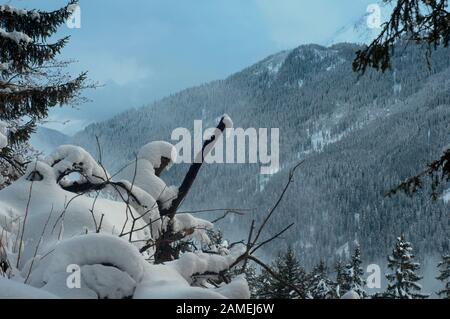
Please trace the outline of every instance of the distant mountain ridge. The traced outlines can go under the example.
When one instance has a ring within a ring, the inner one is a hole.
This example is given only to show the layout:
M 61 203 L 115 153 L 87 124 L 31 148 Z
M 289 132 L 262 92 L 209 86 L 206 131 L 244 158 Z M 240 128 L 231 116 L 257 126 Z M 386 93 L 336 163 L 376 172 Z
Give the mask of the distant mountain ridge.
M 326 43 L 327 47 L 335 44 L 344 43 L 370 44 L 380 33 L 382 24 L 390 17 L 392 10 L 389 4 L 380 5 L 378 4 L 372 4 L 367 7 L 367 12 L 363 15 L 353 22 L 343 26 L 334 33 Z
M 70 137 L 64 134 L 59 131 L 41 126 L 39 126 L 36 131 L 36 132 L 31 135 L 30 143 L 34 149 L 45 154 L 49 154 L 57 147 L 61 145 L 69 143 Z
M 73 137 L 72 142 L 83 146 L 94 155 L 98 154 L 95 136 L 99 137 L 105 165 L 114 173 L 144 144 L 153 140 L 170 140 L 171 131 L 179 126 L 192 129 L 194 120 L 202 119 L 205 126 L 213 126 L 216 118 L 225 112 L 232 117 L 236 126 L 245 128 L 252 127 L 280 128 L 281 140 L 281 171 L 270 177 L 259 175 L 259 165 L 206 165 L 202 170 L 184 205 L 184 209 L 204 209 L 234 207 L 259 209 L 238 221 L 235 216 L 221 224 L 226 234 L 232 234 L 243 239 L 251 219 L 260 221 L 266 210 L 275 202 L 286 179 L 289 168 L 302 159 L 306 159 L 270 227 L 273 233 L 290 223 L 295 221 L 294 229 L 265 253 L 276 253 L 281 246 L 292 245 L 309 267 L 323 257 L 332 262 L 359 242 L 368 261 L 383 258 L 389 252 L 396 236 L 404 232 L 423 257 L 427 253 L 439 253 L 449 248 L 448 207 L 442 202 L 431 202 L 426 190 L 412 199 L 402 195 L 389 199 L 383 197 L 384 192 L 400 181 L 416 172 L 441 153 L 443 145 L 449 145 L 448 124 L 450 120 L 450 49 L 440 49 L 433 54 L 431 71 L 427 66 L 423 49 L 416 47 L 396 51 L 393 61 L 393 70 L 383 74 L 371 71 L 360 77 L 352 72 L 351 63 L 359 46 L 352 44 L 337 44 L 330 47 L 307 45 L 273 55 L 225 79 L 181 91 L 144 108 L 127 111 L 106 122 L 93 124 Z M 179 165 L 172 168 L 165 177 L 174 184 L 179 184 L 187 169 L 186 165 Z

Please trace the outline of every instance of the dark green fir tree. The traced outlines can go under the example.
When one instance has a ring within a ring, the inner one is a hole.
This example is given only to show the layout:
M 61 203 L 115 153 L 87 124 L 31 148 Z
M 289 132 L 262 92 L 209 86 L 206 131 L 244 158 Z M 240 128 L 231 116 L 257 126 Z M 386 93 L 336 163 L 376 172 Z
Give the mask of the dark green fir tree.
M 346 288 L 347 284 L 347 280 L 346 276 L 345 269 L 343 262 L 340 260 L 336 262 L 335 268 L 336 276 L 336 280 L 334 284 L 334 293 L 333 297 L 334 299 L 338 299 L 342 297 L 347 291 Z
M 383 296 L 384 298 L 397 299 L 423 299 L 428 297 L 428 295 L 421 293 L 422 287 L 418 282 L 423 278 L 416 273 L 420 268 L 420 264 L 414 261 L 413 249 L 411 243 L 406 241 L 403 235 L 397 238 L 396 244 L 391 256 L 388 256 L 388 268 L 392 271 L 386 275 L 388 282 L 388 286 Z
M 71 0 L 64 8 L 51 12 L 45 12 L 37 10 L 20 10 L 7 5 L 0 5 L 0 176 L 1 174 L 0 186 L 7 184 L 20 175 L 25 170 L 28 147 L 27 143 L 37 124 L 46 118 L 51 107 L 75 103 L 80 101 L 80 90 L 86 87 L 86 72 L 74 78 L 63 71 L 69 62 L 57 61 L 57 56 L 68 42 L 69 37 L 65 37 L 50 43 L 50 39 L 67 19 L 70 18 L 77 4 L 77 0 Z
M 362 266 L 361 253 L 360 248 L 361 247 L 357 246 L 351 258 L 350 263 L 346 265 L 344 275 L 344 292 L 352 291 L 358 294 L 361 299 L 367 297 L 367 294 L 364 288 L 366 282 L 363 277 L 364 273 Z

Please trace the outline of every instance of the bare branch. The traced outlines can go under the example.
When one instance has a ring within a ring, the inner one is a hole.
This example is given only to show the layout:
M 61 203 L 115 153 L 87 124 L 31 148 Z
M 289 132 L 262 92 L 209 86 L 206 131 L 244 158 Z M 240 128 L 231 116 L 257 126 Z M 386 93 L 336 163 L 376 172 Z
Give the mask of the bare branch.
M 294 226 L 294 223 L 291 223 L 291 224 L 278 233 L 272 237 L 262 242 L 254 248 L 252 250 L 250 253 L 251 254 L 255 253 L 257 250 L 265 245 L 278 238 L 293 226 Z
M 174 200 L 170 208 L 161 210 L 161 216 L 168 216 L 172 219 L 181 203 L 184 199 L 188 193 L 192 186 L 203 164 L 205 158 L 208 154 L 206 152 L 209 145 L 216 142 L 216 137 L 214 134 L 211 138 L 204 143 L 200 154 L 196 155 L 199 159 L 201 156 L 201 161 L 193 161 L 196 163 L 192 163 L 178 191 L 178 196 Z M 226 128 L 225 117 L 223 117 L 219 123 L 216 129 L 222 134 Z
M 222 216 L 217 218 L 210 222 L 212 223 L 216 223 L 221 220 L 225 219 L 229 214 L 235 214 L 241 216 L 245 215 L 244 214 L 244 213 L 237 211 L 231 210 L 229 210 L 225 212 Z
M 25 230 L 26 223 L 29 211 L 31 200 L 33 188 L 34 180 L 31 180 L 29 191 L 26 208 L 25 209 L 24 222 L 23 220 L 22 230 L 20 236 L 19 248 L 16 266 L 16 268 L 19 268 L 22 250 L 23 238 Z M 36 159 L 35 166 L 35 171 L 37 166 L 37 161 Z
M 283 199 L 293 180 L 294 174 L 297 169 L 305 162 L 301 161 L 293 167 L 289 173 L 289 179 L 277 201 L 273 207 L 269 212 L 258 230 L 256 235 L 253 241 L 253 245 L 255 245 L 259 238 L 267 223 L 270 219 Z
M 32 261 L 25 280 L 24 283 L 26 284 L 32 271 L 37 254 L 39 247 L 42 241 L 46 230 L 51 218 L 53 211 L 53 204 L 52 207 L 48 217 L 45 224 L 44 225 L 42 232 L 37 245 L 36 246 Z

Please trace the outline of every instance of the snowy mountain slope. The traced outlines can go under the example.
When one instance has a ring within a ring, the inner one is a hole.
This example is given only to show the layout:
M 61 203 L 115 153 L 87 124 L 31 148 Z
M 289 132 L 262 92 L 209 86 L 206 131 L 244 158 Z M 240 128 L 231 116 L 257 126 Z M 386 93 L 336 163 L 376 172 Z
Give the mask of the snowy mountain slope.
M 150 140 L 169 140 L 173 128 L 183 127 L 193 130 L 193 120 L 204 119 L 204 127 L 212 126 L 216 117 L 224 113 L 230 114 L 237 127 L 280 128 L 281 148 L 280 152 L 281 172 L 271 176 L 260 176 L 258 164 L 220 165 L 208 165 L 203 168 L 184 205 L 185 209 L 206 209 L 226 207 L 259 208 L 239 221 L 235 217 L 220 224 L 226 233 L 244 236 L 251 218 L 259 221 L 264 211 L 274 203 L 287 177 L 288 169 L 300 159 L 307 159 L 280 208 L 280 216 L 270 225 L 274 232 L 291 222 L 295 222 L 294 230 L 285 235 L 286 241 L 277 242 L 267 253 L 276 253 L 278 246 L 293 245 L 308 266 L 322 258 L 335 259 L 337 250 L 348 243 L 359 242 L 367 259 L 383 258 L 389 251 L 393 240 L 403 231 L 420 252 L 439 252 L 447 246 L 448 223 L 444 222 L 448 209 L 442 202 L 430 204 L 426 191 L 411 200 L 401 195 L 390 200 L 382 196 L 390 187 L 419 170 L 440 153 L 443 146 L 448 144 L 448 123 L 450 116 L 450 97 L 447 93 L 450 71 L 449 50 L 438 50 L 432 57 L 433 69 L 429 70 L 423 57 L 425 53 L 419 48 L 413 47 L 394 56 L 394 71 L 383 74 L 370 71 L 360 79 L 351 71 L 351 63 L 358 46 L 351 44 L 338 44 L 328 48 L 316 45 L 308 45 L 274 55 L 226 79 L 185 90 L 144 108 L 128 111 L 106 122 L 91 125 L 74 137 L 73 142 L 84 146 L 94 155 L 98 153 L 94 136 L 99 136 L 105 165 L 113 171 L 124 165 L 117 160 L 123 158 L 133 159 L 133 153 Z M 175 165 L 165 177 L 173 184 L 179 184 L 187 169 L 187 165 Z
M 327 43 L 327 45 L 333 45 L 339 43 L 345 42 L 352 43 L 369 44 L 379 33 L 380 29 L 376 28 L 369 28 L 367 25 L 367 21 L 368 15 L 364 15 L 358 20 L 355 23 L 344 26 L 335 33 Z
M 366 13 L 353 22 L 343 26 L 334 33 L 326 43 L 327 46 L 345 42 L 348 43 L 369 44 L 379 35 L 381 28 L 381 24 L 386 21 L 387 21 L 392 11 L 388 4 L 380 5 L 373 4 L 367 7 L 367 13 Z

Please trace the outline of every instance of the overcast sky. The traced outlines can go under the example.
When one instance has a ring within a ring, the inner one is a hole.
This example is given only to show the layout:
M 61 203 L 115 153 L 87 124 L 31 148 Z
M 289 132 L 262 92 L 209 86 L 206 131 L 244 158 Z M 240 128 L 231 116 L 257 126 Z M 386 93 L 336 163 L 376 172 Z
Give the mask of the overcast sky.
M 93 101 L 76 110 L 65 108 L 52 111 L 51 118 L 58 121 L 71 120 L 67 125 L 52 122 L 51 126 L 70 134 L 88 123 L 106 119 L 125 109 L 146 105 L 157 99 L 185 88 L 213 80 L 223 78 L 281 50 L 293 48 L 301 44 L 311 43 L 326 44 L 338 29 L 354 22 L 366 12 L 367 6 L 377 0 L 167 0 L 80 0 L 81 14 L 81 29 L 69 29 L 64 25 L 61 35 L 67 33 L 71 35 L 70 44 L 64 49 L 62 57 L 78 60 L 73 72 L 87 70 L 91 79 L 103 82 L 106 86 L 88 94 Z M 27 8 L 54 9 L 64 5 L 64 0 L 10 0 L 11 5 Z

